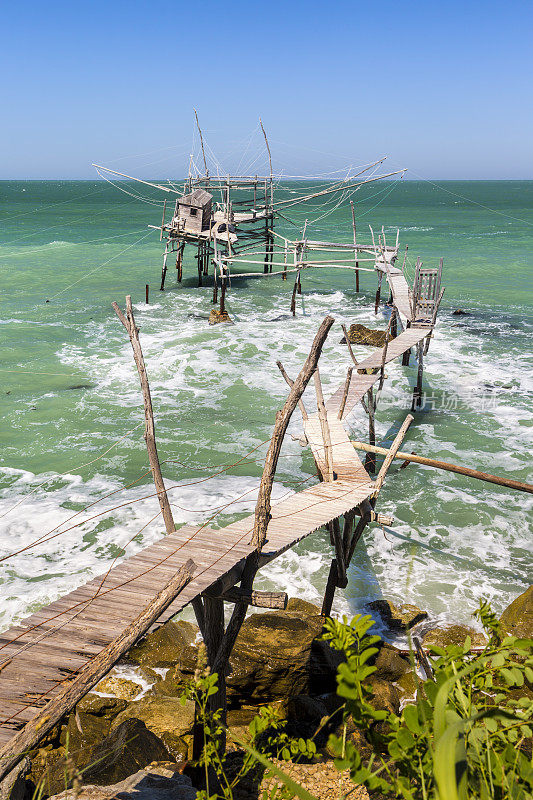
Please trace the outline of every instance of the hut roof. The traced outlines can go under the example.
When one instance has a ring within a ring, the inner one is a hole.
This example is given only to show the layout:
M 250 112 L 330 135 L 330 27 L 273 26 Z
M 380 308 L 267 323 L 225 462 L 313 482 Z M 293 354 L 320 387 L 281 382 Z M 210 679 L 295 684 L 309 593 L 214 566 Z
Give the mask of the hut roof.
M 212 200 L 213 195 L 203 189 L 197 189 L 189 194 L 183 196 L 179 198 L 179 204 L 192 206 L 203 207 Z

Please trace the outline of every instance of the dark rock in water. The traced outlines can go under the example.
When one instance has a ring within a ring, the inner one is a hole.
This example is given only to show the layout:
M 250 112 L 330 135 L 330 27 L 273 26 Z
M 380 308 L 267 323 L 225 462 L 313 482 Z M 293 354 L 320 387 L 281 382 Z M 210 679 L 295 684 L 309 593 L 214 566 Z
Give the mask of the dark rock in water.
M 283 321 L 287 320 L 291 320 L 293 319 L 292 315 L 288 314 L 283 314 L 278 316 L 271 319 L 270 321 L 273 322 Z
M 197 652 L 196 639 L 199 628 L 188 622 L 181 620 L 177 622 L 170 621 L 145 637 L 139 643 L 129 650 L 126 656 L 127 661 L 141 666 L 156 667 L 178 667 L 183 673 L 194 673 L 197 662 Z
M 457 316 L 465 316 L 470 315 L 470 312 L 467 312 L 461 309 L 457 309 L 452 312 L 452 315 Z
M 120 782 L 109 786 L 89 785 L 84 785 L 77 796 L 78 800 L 111 800 L 117 798 L 124 800 L 194 800 L 197 793 L 189 777 L 178 773 L 176 766 L 169 763 L 164 762 L 160 764 L 153 764 L 149 767 L 139 771 Z M 54 796 L 51 800 L 72 800 L 73 794 L 71 789 Z
M 404 604 L 398 607 L 391 602 L 385 599 L 370 602 L 368 606 L 372 611 L 376 611 L 379 615 L 384 623 L 389 629 L 399 631 L 408 631 L 428 617 L 427 612 L 423 611 L 416 606 L 411 604 Z
M 501 617 L 500 620 L 506 633 L 519 638 L 533 638 L 533 586 L 530 586 L 525 592 L 520 595 L 506 608 Z
M 351 324 L 348 333 L 348 338 L 351 344 L 359 344 L 377 347 L 383 347 L 386 339 L 386 331 L 376 330 L 371 329 L 361 324 Z M 346 343 L 346 339 L 342 338 L 341 343 Z

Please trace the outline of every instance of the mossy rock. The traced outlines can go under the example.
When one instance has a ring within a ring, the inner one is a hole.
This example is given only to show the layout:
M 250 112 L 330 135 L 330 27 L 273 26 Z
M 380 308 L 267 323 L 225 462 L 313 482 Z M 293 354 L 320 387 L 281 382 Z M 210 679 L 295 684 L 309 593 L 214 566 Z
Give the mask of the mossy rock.
M 393 682 L 398 680 L 412 668 L 408 657 L 401 654 L 399 650 L 389 643 L 382 642 L 375 645 L 380 648 L 378 653 L 374 658 L 370 660 L 370 664 L 376 668 L 375 676 L 381 679 Z
M 184 675 L 178 666 L 173 669 L 169 669 L 165 676 L 157 680 L 151 688 L 151 694 L 156 696 L 179 697 L 183 694 L 188 676 Z
M 484 635 L 467 626 L 456 624 L 443 628 L 437 628 L 425 634 L 423 641 L 424 647 L 435 646 L 443 648 L 450 646 L 463 646 L 468 635 L 471 639 L 471 643 L 473 647 L 483 647 L 487 642 Z
M 193 674 L 196 668 L 198 649 L 196 643 L 198 629 L 194 624 L 181 620 L 176 622 L 170 621 L 166 623 L 153 632 L 144 637 L 141 641 L 127 652 L 125 659 L 130 663 L 145 667 L 178 667 L 184 673 Z
M 109 675 L 97 684 L 96 691 L 100 692 L 104 694 L 109 694 L 126 701 L 135 699 L 142 691 L 142 686 L 131 680 L 119 677 L 115 675 Z
M 88 766 L 83 775 L 85 782 L 100 785 L 106 785 L 116 783 L 132 775 L 155 761 L 171 761 L 172 757 L 162 741 L 140 721 L 136 719 L 127 719 L 111 731 L 109 735 L 98 745 L 91 750 L 88 757 Z
M 170 754 L 178 761 L 184 761 L 187 757 L 189 742 L 189 738 L 193 731 L 195 711 L 194 701 L 187 701 L 184 706 L 177 697 L 158 697 L 148 696 L 136 701 L 131 702 L 128 706 L 115 720 L 110 731 L 115 730 L 126 721 L 131 719 L 140 720 L 165 746 Z
M 398 714 L 400 707 L 400 694 L 397 687 L 392 683 L 386 680 L 381 679 L 373 675 L 368 678 L 368 684 L 372 690 L 373 696 L 370 701 L 371 705 L 377 710 L 384 710 L 394 714 Z
M 395 685 L 397 688 L 402 702 L 407 701 L 412 701 L 415 699 L 418 686 L 422 681 L 421 679 L 417 681 L 417 677 L 413 671 L 409 671 L 402 675 L 399 679 L 395 681 Z
M 98 717 L 105 717 L 111 720 L 127 707 L 127 702 L 123 699 L 115 697 L 102 697 L 93 693 L 89 693 L 83 698 L 79 702 L 76 707 L 77 711 L 81 713 L 91 714 Z
M 527 590 L 520 595 L 506 608 L 501 617 L 500 620 L 504 629 L 507 634 L 520 638 L 533 638 L 533 586 L 530 586 Z
M 351 343 L 377 347 L 381 348 L 385 345 L 386 337 L 386 331 L 370 329 L 361 324 L 351 324 L 348 330 L 348 338 Z
M 300 600 L 298 605 L 291 605 L 295 610 L 278 611 L 252 615 L 246 619 L 239 633 L 230 660 L 231 671 L 227 678 L 228 695 L 234 705 L 239 703 L 267 702 L 279 699 L 284 699 L 300 694 L 312 694 L 312 684 L 320 680 L 321 669 L 329 670 L 329 666 L 321 660 L 321 644 L 314 642 L 322 631 L 323 621 L 319 609 L 309 604 L 302 605 Z

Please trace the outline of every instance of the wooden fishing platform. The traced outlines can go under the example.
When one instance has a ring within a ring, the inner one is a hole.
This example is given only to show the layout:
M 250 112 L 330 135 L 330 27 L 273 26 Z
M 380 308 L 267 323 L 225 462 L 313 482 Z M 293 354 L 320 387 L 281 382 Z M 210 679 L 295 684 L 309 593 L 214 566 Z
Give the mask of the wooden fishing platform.
M 108 647 L 154 598 L 189 558 L 195 565 L 191 580 L 158 619 L 160 625 L 191 603 L 197 613 L 199 598 L 218 598 L 222 609 L 224 594 L 239 582 L 245 586 L 247 565 L 256 556 L 255 571 L 325 525 L 335 550 L 322 612 L 329 615 L 336 586 L 346 586 L 346 573 L 356 545 L 367 524 L 379 517 L 372 509 L 391 461 L 386 460 L 375 481 L 366 470 L 350 441 L 342 421 L 366 394 L 372 414 L 376 407 L 370 402 L 372 386 L 384 377 L 383 366 L 418 346 L 431 335 L 432 324 L 405 330 L 351 370 L 347 382 L 324 403 L 318 370 L 307 366 L 307 381 L 314 374 L 319 413 L 308 415 L 299 396 L 302 413 L 305 437 L 313 453 L 321 483 L 273 503 L 266 522 L 265 537 L 259 548 L 252 536 L 258 517 L 252 514 L 221 529 L 187 526 L 175 531 L 98 577 L 31 615 L 22 624 L 12 627 L 0 636 L 0 746 L 5 746 L 58 695 L 67 683 Z M 129 299 L 131 319 L 130 338 L 138 336 Z M 397 449 L 412 418 L 408 417 L 398 436 Z M 286 407 L 297 385 L 284 375 L 292 387 Z M 344 529 L 341 535 L 339 519 L 344 516 Z M 234 615 L 243 602 L 235 601 Z M 118 310 L 123 325 L 128 322 Z M 210 609 L 205 599 L 205 614 Z

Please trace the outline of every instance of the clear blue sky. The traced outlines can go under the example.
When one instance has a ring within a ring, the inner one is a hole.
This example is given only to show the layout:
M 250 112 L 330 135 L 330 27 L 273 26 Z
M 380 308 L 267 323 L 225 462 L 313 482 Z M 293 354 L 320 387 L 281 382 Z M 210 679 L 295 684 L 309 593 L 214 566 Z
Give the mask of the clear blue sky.
M 410 167 L 409 178 L 533 178 L 532 134 L 533 6 L 530 2 L 431 2 L 315 2 L 212 2 L 208 0 L 138 2 L 109 0 L 18 2 L 8 0 L 2 10 L 2 122 L 0 126 L 0 178 L 94 178 L 93 160 L 139 175 L 176 177 L 185 173 L 193 130 L 193 106 L 197 107 L 207 140 L 227 170 L 249 164 L 248 154 L 261 145 L 256 129 L 243 162 L 246 146 L 261 114 L 271 138 L 275 169 L 302 174 L 332 170 L 348 163 L 362 163 L 388 153 L 393 165 Z

